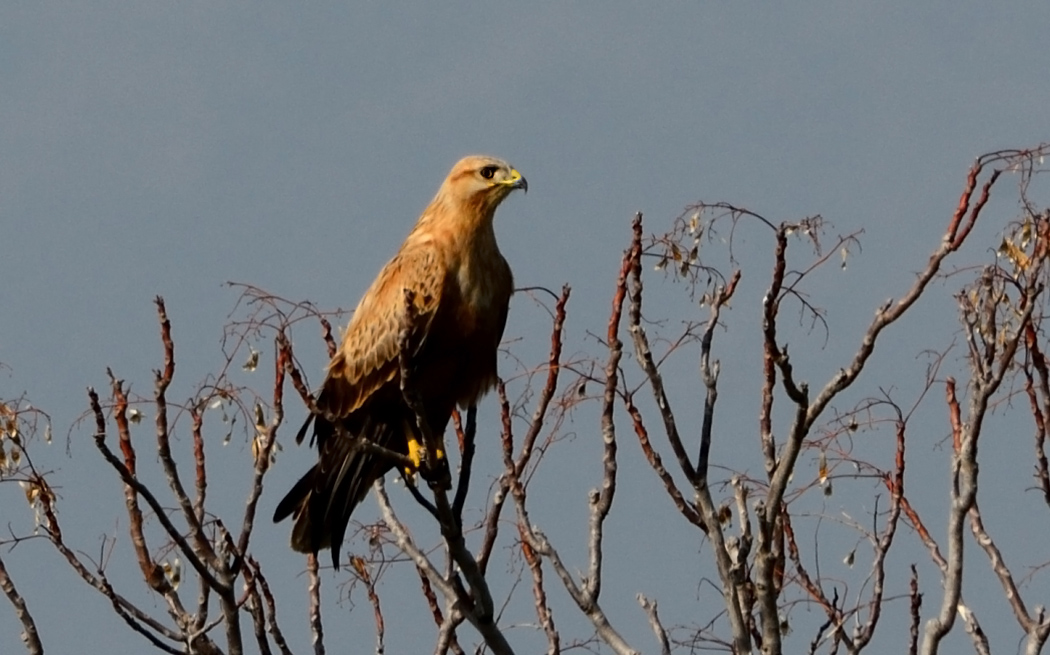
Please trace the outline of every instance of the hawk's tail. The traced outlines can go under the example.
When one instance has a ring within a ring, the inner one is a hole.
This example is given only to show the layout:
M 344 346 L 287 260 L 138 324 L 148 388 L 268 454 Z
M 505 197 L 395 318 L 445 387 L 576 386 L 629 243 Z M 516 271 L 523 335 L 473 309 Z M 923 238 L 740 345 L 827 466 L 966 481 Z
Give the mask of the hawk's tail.
M 333 565 L 338 568 L 341 545 L 353 510 L 365 497 L 374 481 L 392 467 L 379 456 L 361 452 L 355 445 L 355 440 L 343 434 L 332 434 L 334 425 L 318 417 L 315 428 L 316 434 L 321 451 L 319 460 L 292 488 L 278 504 L 273 517 L 276 523 L 293 515 L 295 520 L 290 543 L 294 550 L 313 554 L 324 548 L 331 549 Z M 391 442 L 388 425 L 374 425 L 369 438 L 383 444 Z

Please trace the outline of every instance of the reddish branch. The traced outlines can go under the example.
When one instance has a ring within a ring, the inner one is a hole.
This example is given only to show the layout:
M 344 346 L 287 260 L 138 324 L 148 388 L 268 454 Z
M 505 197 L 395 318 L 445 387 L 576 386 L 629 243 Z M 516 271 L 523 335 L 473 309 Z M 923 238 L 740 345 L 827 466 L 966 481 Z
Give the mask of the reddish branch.
M 980 197 L 970 210 L 970 214 L 965 225 L 961 229 L 957 229 L 962 217 L 966 210 L 973 193 L 977 178 L 983 167 L 981 157 L 971 170 L 957 210 L 949 226 L 949 235 L 954 235 L 952 242 L 952 250 L 957 250 L 963 243 L 975 224 L 980 214 L 990 197 L 990 190 L 1001 174 L 1003 170 L 994 170 L 989 179 L 983 186 Z
M 634 255 L 630 261 L 628 271 L 630 275 L 630 302 L 628 324 L 634 342 L 636 355 L 647 378 L 658 407 L 671 448 L 684 475 L 692 483 L 697 480 L 696 470 L 685 449 L 664 387 L 663 380 L 653 356 L 641 320 L 643 286 L 641 275 L 640 256 Z M 640 253 L 641 241 L 641 218 L 639 214 L 635 222 L 631 251 Z
M 961 446 L 963 429 L 960 416 L 960 407 L 956 395 L 956 383 L 954 378 L 950 376 L 946 379 L 946 404 L 948 408 L 950 425 L 952 435 L 953 453 L 959 453 Z
M 522 554 L 532 574 L 533 580 L 533 591 L 537 616 L 540 624 L 543 628 L 548 640 L 547 655 L 558 655 L 560 651 L 560 637 L 553 620 L 553 614 L 549 606 L 545 592 L 541 559 L 529 543 L 528 539 L 523 530 L 520 530 Z
M 156 372 L 154 404 L 157 410 L 156 426 L 158 455 L 170 488 L 180 508 L 190 536 L 188 541 L 182 530 L 175 527 L 153 493 L 138 478 L 135 468 L 135 451 L 132 445 L 127 414 L 127 399 L 121 382 L 109 374 L 113 383 L 114 411 L 124 462 L 117 459 L 105 444 L 105 421 L 97 395 L 90 391 L 92 409 L 98 426 L 94 442 L 105 459 L 118 473 L 124 482 L 130 529 L 139 564 L 148 585 L 167 599 L 170 610 L 181 623 L 193 626 L 193 637 L 208 629 L 202 616 L 190 618 L 160 566 L 151 557 L 143 535 L 142 514 L 138 506 L 138 497 L 145 500 L 168 536 L 176 544 L 189 565 L 197 572 L 202 587 L 199 608 L 206 610 L 208 589 L 213 590 L 219 596 L 229 650 L 233 655 L 243 651 L 238 615 L 243 599 L 238 601 L 233 592 L 233 584 L 242 561 L 243 550 L 230 548 L 233 559 L 232 565 L 224 558 L 218 557 L 203 529 L 200 516 L 184 489 L 170 449 L 166 391 L 170 385 L 175 366 L 171 329 L 162 298 L 156 300 L 165 355 L 164 369 Z M 197 461 L 198 470 L 204 466 L 203 461 Z M 245 518 L 250 516 L 254 507 L 250 507 Z
M 551 402 L 557 389 L 558 376 L 561 369 L 561 359 L 564 325 L 566 317 L 566 306 L 571 290 L 566 284 L 556 303 L 550 341 L 550 349 L 547 366 L 548 374 L 544 385 L 540 391 L 528 430 L 523 438 L 520 451 L 516 461 L 513 456 L 513 441 L 510 406 L 507 399 L 505 385 L 501 380 L 497 385 L 497 393 L 501 410 L 501 441 L 503 448 L 505 471 L 499 480 L 493 503 L 484 520 L 485 531 L 477 559 L 481 572 L 486 570 L 497 537 L 500 518 L 505 499 L 515 482 L 520 483 L 523 478 L 534 451 L 536 441 L 543 427 Z
M 318 413 L 314 397 L 307 387 L 300 371 L 294 364 L 294 358 L 287 364 L 287 372 L 292 381 L 293 386 L 306 406 L 308 411 L 312 415 Z
M 459 622 L 447 622 L 439 606 L 437 598 L 426 572 L 421 567 L 415 566 L 421 582 L 421 590 L 426 600 L 434 620 L 439 629 L 439 643 L 436 651 L 437 655 L 443 655 L 450 650 L 456 655 L 463 655 L 463 651 L 458 642 L 455 629 Z
M 1042 291 L 1042 286 L 1033 279 L 1028 280 L 1017 308 L 1017 332 L 1001 339 L 994 318 L 998 310 L 1000 293 L 991 272 L 986 271 L 979 282 L 978 297 L 986 302 L 972 302 L 964 296 L 960 296 L 964 329 L 970 348 L 970 363 L 973 373 L 971 398 L 967 419 L 960 422 L 963 427 L 958 449 L 953 453 L 952 466 L 951 505 L 948 518 L 948 554 L 944 580 L 944 592 L 937 616 L 927 622 L 922 652 L 930 654 L 937 652 L 941 641 L 953 626 L 957 613 L 962 614 L 965 626 L 977 649 L 987 648 L 987 642 L 971 610 L 959 611 L 964 563 L 962 534 L 967 514 L 973 519 L 978 487 L 977 446 L 991 397 L 998 389 L 1005 375 L 1014 365 L 1014 357 L 1034 311 L 1035 301 Z M 976 220 L 981 205 L 979 201 L 972 214 L 968 226 Z M 1005 585 L 1003 574 L 1005 567 L 999 567 L 1000 581 Z M 1019 606 L 1011 599 L 1016 614 Z M 980 168 L 982 159 L 974 166 Z
M 131 540 L 139 566 L 146 582 L 153 590 L 162 595 L 169 595 L 173 591 L 160 565 L 154 562 L 145 541 L 143 530 L 143 516 L 138 503 L 138 494 L 133 484 L 126 480 L 124 490 L 126 508 L 129 519 L 129 528 Z M 122 381 L 116 379 L 109 370 L 114 401 L 113 413 L 118 432 L 119 442 L 124 459 L 123 471 L 132 479 L 136 478 L 136 454 L 131 442 L 129 423 L 126 414 L 128 403 L 122 387 Z M 93 390 L 89 390 L 90 403 L 96 418 L 97 432 L 95 436 L 97 445 L 104 439 L 106 425 L 98 397 Z
M 203 524 L 204 518 L 207 483 L 207 477 L 203 435 L 202 434 L 203 414 L 201 409 L 195 406 L 190 408 L 190 413 L 192 422 L 193 452 L 196 469 L 195 473 L 196 487 L 196 496 L 194 502 L 193 510 L 198 522 Z
M 383 653 L 385 649 L 384 645 L 385 627 L 385 622 L 381 608 L 380 601 L 375 588 L 375 583 L 371 575 L 368 570 L 366 562 L 361 557 L 353 556 L 350 562 L 353 569 L 359 579 L 365 584 L 367 596 L 372 606 L 376 626 L 377 644 L 377 653 Z
M 706 533 L 708 529 L 695 507 L 686 500 L 669 473 L 666 469 L 660 456 L 653 447 L 648 435 L 648 431 L 644 425 L 641 413 L 633 401 L 633 394 L 626 394 L 624 400 L 625 408 L 632 419 L 633 425 L 644 455 L 652 468 L 662 482 L 676 509 L 691 523 Z
M 155 647 L 167 653 L 177 654 L 183 652 L 168 645 L 158 635 L 176 643 L 184 642 L 183 635 L 155 620 L 114 590 L 101 570 L 96 575 L 81 561 L 80 557 L 65 544 L 62 531 L 54 508 L 54 493 L 44 478 L 35 475 L 31 482 L 38 491 L 37 496 L 45 518 L 44 526 L 47 530 L 48 538 L 78 576 L 105 596 L 110 602 L 115 612 L 134 631 L 144 636 Z M 198 643 L 203 648 L 210 643 L 203 634 Z M 178 595 L 171 594 L 165 598 L 178 602 Z M 179 612 L 182 607 L 176 606 L 174 611 Z
M 480 571 L 485 572 L 498 535 L 499 523 L 501 512 L 511 485 L 511 481 L 516 476 L 512 474 L 516 469 L 513 459 L 513 438 L 511 412 L 504 382 L 500 379 L 497 383 L 497 396 L 500 406 L 501 428 L 501 448 L 506 472 L 501 478 L 490 508 L 485 517 L 483 539 L 477 556 Z
M 991 188 L 1000 175 L 1000 170 L 993 171 L 976 204 L 970 204 L 977 180 L 986 167 L 994 163 L 1009 163 L 1012 159 L 1024 155 L 1015 151 L 1005 151 L 982 156 L 971 167 L 966 186 L 940 245 L 931 255 L 926 266 L 908 291 L 895 303 L 889 301 L 877 310 L 875 318 L 869 326 L 854 357 L 847 367 L 842 369 L 826 384 L 809 405 L 805 425 L 807 429 L 814 423 L 832 399 L 856 380 L 874 349 L 876 341 L 885 328 L 899 319 L 922 295 L 930 282 L 937 274 L 944 259 L 961 247 L 978 219 L 989 198 Z M 968 206 L 970 211 L 965 224 L 961 223 L 967 211 Z
M 524 469 L 511 460 L 512 442 L 508 415 L 504 425 L 505 478 L 509 483 L 517 512 L 519 530 L 524 543 L 537 554 L 548 560 L 568 593 L 579 609 L 591 622 L 598 636 L 618 655 L 636 653 L 610 623 L 599 603 L 602 572 L 604 522 L 610 510 L 616 487 L 616 443 L 613 413 L 618 387 L 618 366 L 623 350 L 618 336 L 619 320 L 623 300 L 626 272 L 635 266 L 640 254 L 641 215 L 635 218 L 632 246 L 625 256 L 613 303 L 607 339 L 609 355 L 605 368 L 605 391 L 603 395 L 601 419 L 603 446 L 603 475 L 600 488 L 589 493 L 590 515 L 588 537 L 589 562 L 587 575 L 578 582 L 544 534 L 537 529 L 530 519 L 526 504 L 526 492 L 521 480 L 521 473 Z M 524 443 L 520 460 L 524 457 L 526 450 Z
M 217 649 L 206 634 L 221 623 L 226 631 L 226 652 L 235 655 L 243 652 L 239 613 L 243 610 L 250 614 L 259 652 L 270 653 L 268 632 L 285 654 L 288 650 L 276 622 L 273 601 L 257 563 L 252 569 L 243 569 L 257 505 L 279 425 L 283 422 L 283 381 L 291 360 L 291 351 L 279 329 L 275 365 L 272 416 L 267 424 L 260 404 L 256 408 L 258 434 L 254 443 L 255 471 L 249 491 L 239 539 L 236 544 L 218 517 L 211 519 L 211 537 L 205 532 L 207 485 L 202 406 L 198 403 L 187 408 L 191 423 L 195 494 L 192 500 L 186 492 L 171 449 L 172 421 L 166 396 L 176 369 L 171 327 L 162 298 L 156 300 L 165 363 L 155 374 L 156 446 L 163 473 L 179 510 L 173 515 L 140 476 L 129 416 L 129 400 L 123 383 L 110 373 L 112 388 L 112 414 L 121 454 L 117 457 L 107 445 L 107 419 L 98 395 L 89 389 L 90 408 L 95 420 L 95 446 L 124 483 L 130 534 L 138 565 L 148 586 L 163 597 L 177 629 L 168 629 L 117 594 L 100 570 L 96 576 L 64 545 L 50 497 L 42 501 L 51 541 L 83 579 L 107 596 L 119 616 L 157 647 L 168 652 L 212 652 Z M 152 555 L 145 536 L 143 500 L 182 560 L 197 574 L 199 590 L 196 613 L 187 612 L 175 590 L 177 582 Z M 209 599 L 213 593 L 218 597 L 221 615 L 209 619 Z M 233 594 L 238 575 L 244 575 L 244 593 L 238 598 Z M 161 640 L 158 635 L 181 646 L 177 650 Z M 178 528 L 174 522 L 181 515 L 184 525 Z
M 515 473 L 519 478 L 523 475 L 532 455 L 535 443 L 543 427 L 551 401 L 557 388 L 558 376 L 561 369 L 561 359 L 564 323 L 566 318 L 566 307 L 571 291 L 570 286 L 564 285 L 556 304 L 554 322 L 550 338 L 550 350 L 547 366 L 548 373 L 546 381 L 540 392 L 532 416 L 529 428 L 523 438 L 520 454 L 515 464 Z
M 155 299 L 161 331 L 161 339 L 164 349 L 164 368 L 155 372 L 155 392 L 157 451 L 168 483 L 188 525 L 197 556 L 209 566 L 220 570 L 218 559 L 208 539 L 205 535 L 199 518 L 182 484 L 170 447 L 166 392 L 171 383 L 175 369 L 174 346 L 171 335 L 171 326 L 163 299 L 159 296 Z M 121 430 L 121 441 L 123 446 L 126 424 L 121 428 L 118 417 L 118 426 Z M 203 462 L 198 462 L 198 469 L 203 467 Z M 118 416 L 123 412 L 117 411 Z
M 332 326 L 328 320 L 322 316 L 319 316 L 319 321 L 322 327 L 322 338 L 325 343 L 329 359 L 334 358 L 338 350 L 338 346 L 333 336 Z

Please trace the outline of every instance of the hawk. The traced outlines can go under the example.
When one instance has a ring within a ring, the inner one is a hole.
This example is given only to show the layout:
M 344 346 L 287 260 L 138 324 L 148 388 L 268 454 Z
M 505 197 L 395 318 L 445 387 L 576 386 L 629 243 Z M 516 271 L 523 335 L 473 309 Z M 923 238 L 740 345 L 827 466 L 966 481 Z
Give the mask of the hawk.
M 316 398 L 316 409 L 301 427 L 296 440 L 300 444 L 311 422 L 319 460 L 280 501 L 273 516 L 276 523 L 294 514 L 291 548 L 312 553 L 329 547 L 335 567 L 351 513 L 366 495 L 372 483 L 396 465 L 391 458 L 355 447 L 358 437 L 410 458 L 418 469 L 420 462 L 419 433 L 416 416 L 401 393 L 400 334 L 406 322 L 407 300 L 413 304 L 412 332 L 406 357 L 414 393 L 418 396 L 432 434 L 441 437 L 456 405 L 471 406 L 497 382 L 497 351 L 505 326 L 513 283 L 511 269 L 497 247 L 493 224 L 495 209 L 514 189 L 528 190 L 525 178 L 507 162 L 487 156 L 469 156 L 456 163 L 395 256 L 386 265 L 358 303 Z

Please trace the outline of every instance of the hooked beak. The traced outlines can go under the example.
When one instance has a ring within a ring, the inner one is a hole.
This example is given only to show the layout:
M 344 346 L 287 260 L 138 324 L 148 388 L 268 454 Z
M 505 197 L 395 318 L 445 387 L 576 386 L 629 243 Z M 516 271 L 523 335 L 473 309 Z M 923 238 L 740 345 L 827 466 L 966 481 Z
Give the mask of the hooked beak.
M 527 193 L 528 185 L 527 181 L 516 169 L 511 168 L 510 173 L 510 177 L 500 183 L 512 189 L 520 189 Z

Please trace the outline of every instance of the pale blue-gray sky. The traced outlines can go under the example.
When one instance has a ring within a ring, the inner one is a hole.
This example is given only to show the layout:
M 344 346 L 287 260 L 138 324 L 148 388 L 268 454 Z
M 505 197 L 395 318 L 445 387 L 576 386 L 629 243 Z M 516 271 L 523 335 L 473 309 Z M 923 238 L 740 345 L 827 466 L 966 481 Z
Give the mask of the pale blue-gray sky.
M 847 271 L 820 283 L 839 308 L 832 346 L 848 347 L 878 301 L 899 292 L 936 241 L 973 157 L 988 150 L 1036 144 L 1048 138 L 1050 97 L 1046 40 L 1050 6 L 1044 2 L 742 3 L 738 2 L 608 3 L 219 3 L 41 3 L 12 0 L 0 7 L 0 358 L 0 399 L 27 395 L 54 416 L 57 442 L 71 430 L 71 459 L 56 445 L 43 456 L 65 494 L 63 519 L 83 550 L 96 551 L 101 533 L 124 535 L 118 484 L 90 448 L 88 428 L 72 424 L 86 407 L 85 386 L 106 387 L 106 365 L 146 394 L 159 356 L 151 297 L 165 295 L 176 332 L 182 395 L 218 364 L 221 329 L 237 295 L 221 285 L 228 280 L 247 281 L 289 298 L 309 298 L 324 307 L 351 306 L 395 248 L 456 158 L 473 151 L 511 160 L 530 180 L 530 193 L 510 199 L 498 216 L 497 232 L 520 285 L 574 286 L 572 336 L 582 349 L 586 330 L 599 331 L 629 219 L 641 209 L 654 233 L 695 200 L 732 200 L 781 221 L 821 212 L 842 234 L 863 227 L 865 249 Z M 115 652 L 146 647 L 40 542 L 4 555 L 41 626 L 48 652 L 82 652 L 85 644 L 108 643 Z M 675 603 L 713 602 L 710 589 L 680 588 L 639 564 L 639 574 L 607 587 L 608 603 L 638 646 L 650 649 L 648 630 L 632 599 L 639 590 L 663 600 L 670 623 L 699 620 L 705 611 Z M 287 597 L 280 608 L 302 651 L 306 644 L 298 605 L 301 561 L 284 550 L 286 527 L 263 525 L 258 535 L 270 570 Z M 647 540 L 634 529 L 659 487 L 623 494 L 612 528 L 625 531 L 615 553 L 636 563 Z M 540 518 L 579 558 L 586 480 L 564 504 L 574 509 Z M 356 641 L 351 650 L 371 648 L 370 616 L 331 604 L 328 633 Z M 267 514 L 281 489 L 312 461 L 313 453 L 291 447 L 285 447 L 264 498 Z M 507 336 L 537 335 L 546 315 L 519 297 L 513 306 Z M 390 639 L 389 653 L 429 650 L 431 630 L 424 622 Z M 741 331 L 756 317 L 761 279 L 733 304 Z M 934 342 L 923 342 L 914 330 L 896 346 L 909 363 L 921 348 L 947 344 L 951 323 Z M 0 604 L 0 651 L 20 648 L 11 608 Z M 243 485 L 215 480 L 211 492 L 236 509 Z M 2 522 L 24 526 L 28 516 L 6 489 Z M 134 590 L 135 568 L 111 565 L 119 582 Z M 838 366 L 843 351 L 828 347 L 828 366 L 810 372 L 817 378 Z M 583 458 L 597 480 L 592 449 L 566 449 Z M 694 537 L 672 556 L 692 557 L 700 541 Z M 306 357 L 316 375 L 324 360 L 318 348 Z M 941 432 L 920 442 L 928 455 Z M 745 416 L 739 429 L 754 431 L 754 420 Z M 493 448 L 482 448 L 479 457 L 497 459 Z

